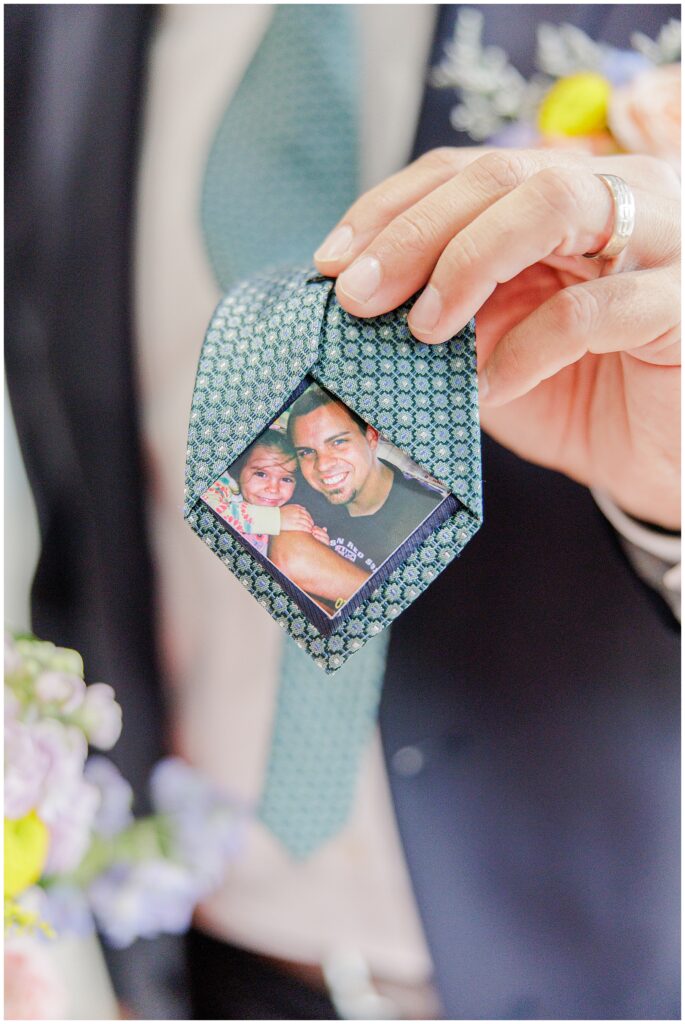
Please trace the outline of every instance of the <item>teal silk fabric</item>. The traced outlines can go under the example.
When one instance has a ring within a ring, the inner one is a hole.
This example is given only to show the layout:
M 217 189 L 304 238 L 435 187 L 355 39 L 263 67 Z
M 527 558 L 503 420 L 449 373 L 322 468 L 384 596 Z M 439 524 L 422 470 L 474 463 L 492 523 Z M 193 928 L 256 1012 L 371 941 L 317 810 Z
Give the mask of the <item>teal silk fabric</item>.
M 220 124 L 207 162 L 202 200 L 202 226 L 207 249 L 217 279 L 223 290 L 242 278 L 267 268 L 307 262 L 325 235 L 358 196 L 358 92 L 359 72 L 355 34 L 355 10 L 344 5 L 275 5 L 273 18 Z

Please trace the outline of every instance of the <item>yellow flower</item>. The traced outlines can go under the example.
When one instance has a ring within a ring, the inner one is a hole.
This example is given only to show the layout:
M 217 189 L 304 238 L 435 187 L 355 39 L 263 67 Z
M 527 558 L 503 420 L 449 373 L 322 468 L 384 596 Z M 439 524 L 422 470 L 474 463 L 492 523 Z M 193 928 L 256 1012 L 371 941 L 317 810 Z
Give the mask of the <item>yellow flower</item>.
M 5 818 L 4 851 L 4 897 L 14 897 L 33 884 L 40 878 L 47 856 L 49 840 L 48 828 L 33 810 L 23 817 L 15 820 Z
M 552 136 L 585 136 L 602 131 L 607 126 L 607 114 L 612 85 L 601 75 L 595 72 L 581 72 L 557 81 L 544 98 L 538 112 L 538 127 L 543 135 Z
M 11 930 L 14 934 L 32 933 L 36 930 L 40 930 L 49 938 L 56 938 L 56 933 L 50 924 L 39 919 L 37 912 L 28 910 L 17 901 L 6 897 L 4 907 L 4 922 L 5 934 Z

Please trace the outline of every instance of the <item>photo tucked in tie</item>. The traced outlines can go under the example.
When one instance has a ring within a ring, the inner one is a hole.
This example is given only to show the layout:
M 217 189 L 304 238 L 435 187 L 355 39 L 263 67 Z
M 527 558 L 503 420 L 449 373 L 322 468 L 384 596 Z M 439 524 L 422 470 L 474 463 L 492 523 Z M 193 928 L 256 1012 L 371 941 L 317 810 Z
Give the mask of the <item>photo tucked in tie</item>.
M 388 314 L 364 320 L 349 315 L 338 303 L 330 281 L 307 268 L 254 276 L 231 290 L 216 310 L 200 355 L 189 428 L 185 515 L 190 525 L 292 638 L 328 673 L 334 672 L 398 617 L 453 560 L 481 525 L 480 438 L 473 322 L 442 346 L 420 346 L 412 338 L 406 321 L 411 302 Z

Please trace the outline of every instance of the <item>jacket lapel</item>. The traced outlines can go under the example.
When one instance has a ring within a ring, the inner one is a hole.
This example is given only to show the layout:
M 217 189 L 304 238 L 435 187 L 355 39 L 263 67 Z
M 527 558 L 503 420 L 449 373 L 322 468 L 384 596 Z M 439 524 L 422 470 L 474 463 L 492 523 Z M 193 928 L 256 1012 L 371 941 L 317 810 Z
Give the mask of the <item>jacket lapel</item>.
M 675 631 L 628 566 L 588 492 L 561 476 L 531 465 L 483 437 L 484 526 L 465 551 L 393 627 L 380 712 L 381 731 L 398 823 L 447 1018 L 527 1018 L 669 1015 L 678 1003 L 665 986 L 652 988 L 628 969 L 639 943 L 661 942 L 654 964 L 672 960 L 665 910 L 649 940 L 639 923 L 650 919 L 650 891 L 633 892 L 628 913 L 621 896 L 598 897 L 616 889 L 622 865 L 659 875 L 659 907 L 677 890 L 677 828 L 669 826 L 678 789 L 678 645 Z M 625 48 L 638 27 L 654 36 L 675 9 L 616 6 L 537 6 L 539 20 L 577 24 L 594 37 Z M 484 6 L 484 43 L 501 45 L 524 74 L 529 69 L 534 28 L 523 6 L 519 19 L 510 6 Z M 449 126 L 454 94 L 427 86 L 413 156 L 438 146 L 475 144 Z M 441 6 L 429 66 L 436 66 L 454 26 L 455 7 Z M 663 781 L 642 801 L 633 780 L 653 758 L 663 766 Z M 641 709 L 659 692 L 663 732 L 645 735 Z M 667 873 L 646 864 L 643 836 L 653 837 L 652 853 L 669 861 Z M 619 687 L 621 728 L 615 728 L 611 706 Z M 677 930 L 677 913 L 668 922 Z
M 143 492 L 131 352 L 131 253 L 135 166 L 145 53 L 152 7 L 44 6 L 23 9 L 10 39 L 16 51 L 7 134 L 13 164 L 8 179 L 7 371 L 15 418 L 40 520 L 42 549 L 32 593 L 33 628 L 38 635 L 81 650 L 90 678 L 102 677 L 115 686 L 128 724 L 114 755 L 140 783 L 159 750 L 159 706 L 156 695 L 151 573 L 143 521 Z

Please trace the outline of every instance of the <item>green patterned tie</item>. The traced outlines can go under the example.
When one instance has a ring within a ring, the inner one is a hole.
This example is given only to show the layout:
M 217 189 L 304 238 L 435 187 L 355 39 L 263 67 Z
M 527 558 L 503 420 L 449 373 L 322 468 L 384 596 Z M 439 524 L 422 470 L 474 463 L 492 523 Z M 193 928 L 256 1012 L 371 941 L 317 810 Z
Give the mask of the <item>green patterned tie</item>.
M 273 19 L 218 129 L 207 164 L 202 200 L 202 221 L 207 247 L 216 276 L 224 290 L 251 274 L 287 264 L 308 264 L 322 239 L 358 195 L 358 71 L 356 58 L 354 9 L 341 5 L 281 5 L 276 5 Z
M 326 677 L 310 656 L 289 639 L 284 642 L 281 677 L 270 756 L 260 809 L 260 818 L 296 858 L 304 858 L 339 831 L 347 819 L 352 803 L 361 755 L 374 729 L 383 679 L 390 629 L 376 637 L 331 677 Z
M 357 84 L 359 79 L 354 36 L 354 8 L 335 5 L 278 5 L 270 26 L 220 126 L 208 160 L 202 202 L 203 231 L 216 276 L 223 289 L 257 271 L 289 263 L 308 263 L 315 248 L 357 195 Z M 372 733 L 380 697 L 389 633 L 387 629 L 330 678 L 290 638 L 284 642 L 279 692 L 273 728 L 272 743 L 259 816 L 295 858 L 304 858 L 341 829 L 350 812 L 361 754 Z

